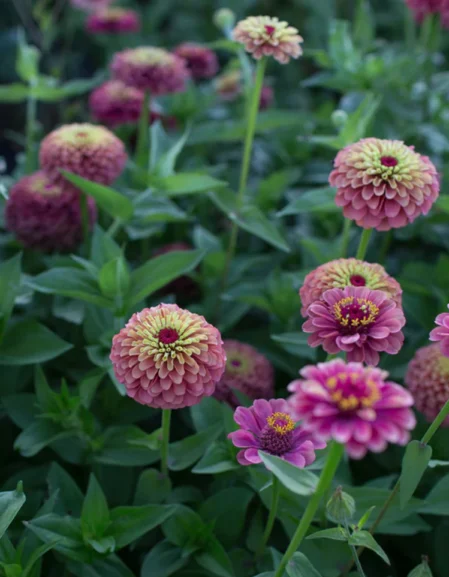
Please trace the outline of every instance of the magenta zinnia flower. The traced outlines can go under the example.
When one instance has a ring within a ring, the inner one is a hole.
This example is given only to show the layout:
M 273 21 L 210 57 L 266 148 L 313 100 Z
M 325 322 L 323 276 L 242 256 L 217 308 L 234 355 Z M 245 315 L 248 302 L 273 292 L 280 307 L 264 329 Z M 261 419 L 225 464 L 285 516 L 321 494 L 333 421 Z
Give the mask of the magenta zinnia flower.
M 123 142 L 105 127 L 85 123 L 65 125 L 55 130 L 46 136 L 41 143 L 39 157 L 41 166 L 53 181 L 60 183 L 65 181 L 60 171 L 63 169 L 95 182 L 107 185 L 111 184 L 123 171 L 127 160 L 127 156 Z
M 199 79 L 210 78 L 216 75 L 218 71 L 218 60 L 214 51 L 199 44 L 187 42 L 175 47 L 174 54 L 185 60 L 192 77 L 195 79 Z
M 114 336 L 110 358 L 117 378 L 126 387 L 128 395 L 141 404 L 163 409 L 187 407 L 199 403 L 202 397 L 212 395 L 225 369 L 226 357 L 220 333 L 201 316 L 182 309 L 174 304 L 161 304 L 155 307 L 148 308 L 134 314 L 123 329 Z
M 237 455 L 237 459 L 241 465 L 249 465 L 261 463 L 262 461 L 258 454 L 259 450 L 279 457 L 301 468 L 313 463 L 316 457 L 315 450 L 324 448 L 326 444 L 320 441 L 312 440 L 311 434 L 303 430 L 301 426 L 295 426 L 295 422 L 292 418 L 290 410 L 285 400 L 280 399 L 265 400 L 255 400 L 250 408 L 239 407 L 235 410 L 234 420 L 242 428 L 228 435 L 235 446 L 243 449 Z
M 79 245 L 82 239 L 82 224 L 79 197 L 81 193 L 70 185 L 62 186 L 51 182 L 45 172 L 40 171 L 31 175 L 23 177 L 11 188 L 5 209 L 6 226 L 26 247 L 47 252 L 64 252 L 71 251 Z M 92 227 L 96 219 L 96 207 L 92 198 L 88 198 L 90 223 Z
M 398 282 L 388 274 L 380 264 L 370 263 L 352 258 L 346 259 L 342 258 L 328 262 L 318 267 L 307 275 L 299 292 L 302 306 L 301 314 L 307 317 L 307 309 L 313 302 L 321 299 L 324 291 L 334 288 L 343 288 L 347 286 L 364 287 L 374 290 L 382 290 L 400 306 L 402 301 L 402 290 Z
M 126 84 L 148 92 L 153 96 L 157 96 L 170 93 L 181 92 L 185 90 L 186 82 L 190 75 L 185 60 L 160 48 L 150 47 L 140 47 L 119 52 L 114 55 L 111 66 L 112 74 L 114 78 L 122 81 Z
M 137 32 L 140 30 L 140 19 L 138 13 L 133 10 L 118 8 L 105 8 L 90 15 L 86 22 L 86 29 L 92 33 L 98 33 L 115 34 Z
M 332 439 L 345 445 L 347 452 L 352 458 L 361 459 L 368 451 L 377 452 L 385 451 L 388 443 L 406 445 L 410 437 L 409 431 L 414 428 L 416 421 L 412 411 L 413 399 L 410 393 L 398 384 L 386 380 L 389 373 L 373 367 L 365 367 L 360 363 L 345 363 L 341 358 L 314 366 L 306 366 L 300 372 L 303 379 L 293 381 L 287 388 L 293 393 L 288 400 L 288 404 L 295 418 L 302 421 L 304 428 L 320 440 L 328 441 Z
M 274 393 L 274 370 L 267 358 L 250 345 L 234 340 L 224 340 L 224 346 L 227 358 L 226 369 L 222 378 L 217 384 L 216 390 L 214 395 L 218 400 L 226 402 L 234 407 L 239 405 L 238 399 L 233 392 L 234 390 L 242 392 L 251 399 L 269 399 L 273 397 Z
M 449 313 L 441 313 L 436 317 L 435 322 L 438 326 L 430 332 L 430 341 L 440 341 L 441 352 L 444 356 L 449 357 Z
M 404 379 L 405 383 L 410 390 L 414 398 L 417 410 L 424 414 L 428 421 L 432 422 L 449 399 L 449 360 L 441 351 L 440 345 L 435 343 L 417 350 L 409 365 Z M 449 427 L 449 415 L 444 421 L 443 426 Z
M 336 354 L 341 351 L 346 352 L 348 361 L 364 362 L 370 365 L 378 365 L 380 358 L 378 353 L 383 351 L 389 354 L 396 354 L 402 346 L 404 339 L 401 329 L 405 324 L 405 318 L 402 309 L 385 292 L 361 287 L 348 286 L 343 289 L 336 288 L 326 291 L 322 296 L 322 300 L 313 302 L 307 310 L 308 319 L 303 325 L 304 332 L 311 333 L 308 342 L 309 346 L 314 347 L 321 345 L 328 354 Z
M 334 162 L 334 168 L 329 177 L 329 183 L 337 188 L 336 205 L 343 207 L 344 216 L 364 228 L 373 228 L 383 231 L 402 227 L 412 222 L 421 214 L 427 214 L 438 196 L 440 187 L 437 170 L 428 157 L 416 153 L 413 147 L 406 146 L 403 142 L 373 138 L 367 138 L 346 147 L 338 153 Z
M 89 101 L 89 107 L 92 114 L 96 120 L 103 123 L 108 126 L 113 127 L 123 124 L 130 123 L 136 123 L 141 115 L 142 106 L 144 101 L 144 93 L 140 90 L 126 85 L 119 81 L 108 81 L 97 88 L 90 94 Z
M 415 17 L 418 22 L 422 22 L 425 18 L 427 16 L 431 14 L 439 14 L 440 16 L 443 27 L 448 28 L 449 26 L 449 0 L 406 0 L 406 2 L 409 7 L 414 13 Z
M 302 53 L 301 43 L 303 42 L 303 38 L 299 35 L 297 29 L 289 26 L 287 22 L 281 21 L 276 17 L 262 16 L 251 16 L 239 22 L 233 30 L 233 36 L 234 40 L 244 45 L 246 51 L 252 54 L 255 59 L 259 59 L 265 56 L 272 56 L 282 64 L 287 64 L 291 58 L 297 59 Z

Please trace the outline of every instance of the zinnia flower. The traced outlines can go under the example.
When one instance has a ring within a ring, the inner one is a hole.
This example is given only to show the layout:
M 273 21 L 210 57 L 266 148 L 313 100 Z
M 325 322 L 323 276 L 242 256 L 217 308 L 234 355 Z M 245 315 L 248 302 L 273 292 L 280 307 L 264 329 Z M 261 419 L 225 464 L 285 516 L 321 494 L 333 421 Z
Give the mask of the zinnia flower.
M 153 96 L 185 91 L 186 82 L 190 75 L 185 60 L 160 48 L 150 47 L 140 47 L 119 52 L 114 55 L 111 66 L 111 70 L 114 78 L 122 81 L 126 84 L 148 92 Z
M 118 8 L 105 8 L 90 15 L 86 22 L 86 29 L 92 33 L 98 33 L 115 34 L 137 32 L 140 30 L 140 19 L 138 13 L 133 10 Z
M 422 22 L 426 16 L 433 14 L 439 14 L 442 23 L 445 28 L 449 28 L 449 0 L 405 0 L 409 7 L 413 11 L 417 21 Z
M 130 123 L 136 123 L 141 115 L 142 106 L 144 101 L 144 93 L 140 90 L 126 85 L 119 81 L 108 81 L 97 88 L 90 94 L 89 101 L 89 107 L 92 114 L 96 120 L 103 123 L 108 126 L 113 127 L 123 124 Z
M 230 101 L 234 100 L 241 94 L 242 90 L 242 78 L 240 70 L 233 70 L 220 75 L 215 81 L 215 89 L 217 93 L 222 99 L 226 101 Z
M 273 56 L 276 60 L 282 64 L 288 63 L 291 58 L 297 59 L 302 53 L 302 49 L 300 45 L 303 41 L 296 28 L 289 26 L 287 22 L 281 21 L 276 17 L 262 16 L 251 16 L 239 22 L 233 30 L 233 36 L 234 40 L 244 45 L 247 52 L 251 53 L 255 59 L 259 59 L 265 56 Z
M 45 172 L 40 171 L 31 175 L 23 177 L 11 188 L 5 209 L 6 226 L 26 247 L 47 252 L 62 252 L 71 251 L 79 245 L 82 239 L 82 224 L 80 206 L 79 191 L 70 185 L 65 187 L 51 182 Z M 95 204 L 92 198 L 88 198 L 90 223 L 92 227 L 96 219 L 96 211 Z
M 302 426 L 296 426 L 290 410 L 285 400 L 280 399 L 265 400 L 255 400 L 250 408 L 239 407 L 235 410 L 234 417 L 235 422 L 240 426 L 240 430 L 230 433 L 228 437 L 235 446 L 243 449 L 237 455 L 237 459 L 241 465 L 249 465 L 261 463 L 262 461 L 258 454 L 259 450 L 279 457 L 301 468 L 313 463 L 316 457 L 315 450 L 325 448 L 325 443 L 313 440 L 310 434 L 303 430 Z
M 374 264 L 351 258 L 347 259 L 343 258 L 326 263 L 318 267 L 307 275 L 299 292 L 302 306 L 301 314 L 307 317 L 307 309 L 313 302 L 321 299 L 324 291 L 334 288 L 343 288 L 347 286 L 364 287 L 374 290 L 382 290 L 400 306 L 402 301 L 402 290 L 398 282 L 388 274 L 380 264 Z
M 216 75 L 218 71 L 218 60 L 215 52 L 199 44 L 185 42 L 174 49 L 173 53 L 185 60 L 192 77 L 195 79 L 199 79 L 210 78 Z
M 444 356 L 449 357 L 449 313 L 441 313 L 436 317 L 435 322 L 438 326 L 430 332 L 430 341 L 440 341 L 441 352 Z
M 413 147 L 406 146 L 403 142 L 373 138 L 367 138 L 346 147 L 338 153 L 334 162 L 334 168 L 329 177 L 329 183 L 337 188 L 336 205 L 343 207 L 344 216 L 364 228 L 373 228 L 383 231 L 402 227 L 412 222 L 421 214 L 427 214 L 438 196 L 440 187 L 437 170 L 428 157 L 416 153 Z
M 363 287 L 348 286 L 343 289 L 336 288 L 326 291 L 322 296 L 322 300 L 313 302 L 307 310 L 308 319 L 303 326 L 304 332 L 312 333 L 308 339 L 309 346 L 314 347 L 321 345 L 328 354 L 335 354 L 342 351 L 347 353 L 348 361 L 364 362 L 370 365 L 378 365 L 380 358 L 378 353 L 383 351 L 389 354 L 396 354 L 402 346 L 404 339 L 401 329 L 405 324 L 405 318 L 401 307 L 384 292 Z
M 449 399 L 449 360 L 441 351 L 440 345 L 435 343 L 417 350 L 409 365 L 404 379 L 405 383 L 410 390 L 414 398 L 417 410 L 424 414 L 428 421 L 432 422 Z M 449 427 L 449 415 L 444 421 L 443 426 Z
M 202 397 L 212 395 L 225 369 L 226 357 L 219 331 L 201 316 L 182 309 L 174 304 L 161 304 L 155 307 L 148 308 L 134 314 L 123 329 L 114 336 L 110 358 L 117 378 L 126 387 L 128 395 L 141 404 L 164 409 L 187 407 L 199 403 Z
M 54 182 L 64 182 L 64 178 L 60 172 L 61 169 L 69 171 L 89 180 L 109 186 L 122 172 L 128 159 L 123 142 L 105 127 L 85 123 L 65 125 L 55 130 L 46 136 L 41 143 L 39 156 L 41 166 Z
M 274 393 L 274 370 L 267 358 L 250 345 L 234 340 L 224 340 L 224 346 L 227 358 L 226 369 L 222 378 L 217 384 L 216 390 L 214 395 L 218 400 L 226 402 L 234 407 L 239 405 L 238 399 L 233 392 L 235 390 L 241 392 L 251 399 L 269 399 L 273 397 Z
M 398 384 L 386 380 L 389 373 L 373 367 L 365 367 L 360 363 L 345 363 L 341 358 L 314 366 L 306 366 L 300 372 L 303 379 L 293 381 L 287 388 L 293 393 L 288 399 L 288 404 L 295 418 L 302 421 L 304 428 L 320 440 L 328 441 L 332 439 L 344 445 L 350 457 L 360 460 L 368 451 L 377 452 L 385 451 L 388 443 L 406 445 L 410 437 L 409 431 L 414 428 L 416 421 L 411 408 L 414 402 L 412 395 Z

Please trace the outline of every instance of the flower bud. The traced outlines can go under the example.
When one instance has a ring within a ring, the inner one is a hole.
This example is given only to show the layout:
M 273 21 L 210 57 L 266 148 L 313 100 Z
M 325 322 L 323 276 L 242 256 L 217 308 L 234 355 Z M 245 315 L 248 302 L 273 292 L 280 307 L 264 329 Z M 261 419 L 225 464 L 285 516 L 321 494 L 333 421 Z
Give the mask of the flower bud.
M 340 129 L 344 127 L 348 119 L 348 115 L 345 111 L 338 109 L 333 112 L 331 118 L 332 122 L 335 127 L 335 128 Z
M 216 11 L 213 16 L 213 21 L 216 27 L 220 29 L 225 31 L 229 30 L 233 28 L 236 20 L 235 15 L 233 11 L 227 8 L 223 8 Z
M 342 491 L 342 486 L 338 487 L 333 495 L 328 502 L 326 506 L 327 515 L 329 519 L 338 524 L 342 524 L 343 525 L 349 522 L 353 518 L 356 509 L 355 500 L 348 494 Z

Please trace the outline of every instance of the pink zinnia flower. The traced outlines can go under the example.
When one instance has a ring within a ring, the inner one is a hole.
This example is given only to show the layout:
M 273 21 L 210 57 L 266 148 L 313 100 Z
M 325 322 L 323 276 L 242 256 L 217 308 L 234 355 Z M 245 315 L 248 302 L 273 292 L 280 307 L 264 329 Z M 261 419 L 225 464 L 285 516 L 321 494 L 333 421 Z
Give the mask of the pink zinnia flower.
M 141 404 L 164 409 L 187 407 L 199 403 L 202 397 L 212 395 L 225 369 L 226 357 L 220 333 L 201 316 L 182 309 L 174 304 L 161 304 L 155 307 L 148 308 L 134 314 L 123 329 L 114 336 L 110 358 L 117 378 L 126 387 L 128 395 Z
M 428 157 L 416 153 L 413 147 L 406 146 L 403 142 L 373 138 L 366 138 L 341 150 L 337 155 L 334 162 L 334 168 L 329 177 L 329 183 L 337 188 L 336 205 L 343 207 L 344 216 L 364 228 L 374 228 L 380 231 L 384 231 L 405 226 L 422 214 L 427 214 L 438 196 L 440 187 L 437 170 Z
M 111 71 L 114 78 L 120 80 L 126 84 L 148 92 L 153 96 L 179 92 L 185 90 L 187 80 L 190 76 L 185 60 L 161 48 L 149 47 L 140 47 L 119 52 L 114 55 L 111 66 Z
M 384 268 L 380 264 L 370 263 L 352 258 L 346 259 L 342 258 L 328 262 L 318 267 L 307 275 L 299 292 L 302 306 L 301 314 L 307 317 L 307 309 L 313 302 L 321 299 L 324 291 L 334 288 L 343 288 L 347 286 L 364 287 L 374 290 L 382 290 L 400 306 L 402 302 L 402 290 L 399 284 L 393 277 L 389 276 Z
M 130 123 L 135 123 L 139 120 L 144 100 L 144 93 L 140 90 L 126 85 L 119 81 L 108 81 L 97 88 L 90 94 L 89 101 L 89 107 L 92 114 L 96 120 L 103 123 L 108 126 L 113 127 L 123 124 Z
M 262 16 L 251 16 L 239 22 L 233 30 L 233 36 L 234 40 L 244 45 L 246 51 L 252 54 L 255 59 L 259 59 L 265 56 L 272 56 L 282 64 L 287 64 L 291 58 L 297 59 L 302 53 L 301 43 L 303 42 L 303 38 L 299 35 L 297 29 L 289 26 L 287 22 L 281 21 L 276 17 Z
M 435 322 L 438 326 L 430 332 L 430 341 L 440 341 L 441 351 L 444 356 L 449 357 L 449 313 L 441 313 L 436 317 Z
M 118 8 L 105 8 L 90 15 L 86 22 L 86 28 L 88 32 L 95 33 L 115 34 L 137 32 L 140 30 L 140 19 L 138 13 L 133 10 Z
M 435 343 L 417 350 L 409 365 L 404 379 L 405 383 L 410 390 L 414 398 L 417 410 L 424 414 L 428 421 L 432 422 L 449 399 L 449 360 L 441 351 L 440 345 Z M 443 426 L 449 427 L 449 415 L 444 421 Z
M 82 226 L 79 195 L 81 194 L 77 189 L 69 185 L 63 186 L 51 182 L 45 172 L 40 171 L 31 175 L 23 177 L 11 188 L 5 210 L 6 223 L 7 227 L 26 247 L 47 252 L 64 252 L 71 251 L 79 245 L 82 239 Z M 96 219 L 96 207 L 92 198 L 88 198 L 90 223 L 92 227 Z
M 216 75 L 218 71 L 218 60 L 214 51 L 199 44 L 187 42 L 176 47 L 173 53 L 186 61 L 188 69 L 190 70 L 191 76 L 195 79 L 199 79 L 210 78 Z
M 239 407 L 235 410 L 234 420 L 242 428 L 227 435 L 235 446 L 243 449 L 237 455 L 237 459 L 241 465 L 249 465 L 261 463 L 262 461 L 258 454 L 259 450 L 281 458 L 300 468 L 307 466 L 315 461 L 315 450 L 325 448 L 325 443 L 313 440 L 311 435 L 300 426 L 295 427 L 295 422 L 292 418 L 290 410 L 285 400 L 281 399 L 264 400 L 255 400 L 250 408 Z
M 218 400 L 226 402 L 234 407 L 238 406 L 239 402 L 233 391 L 235 390 L 243 393 L 252 400 L 257 399 L 269 399 L 273 397 L 274 393 L 274 372 L 273 367 L 268 359 L 253 347 L 247 344 L 234 340 L 224 340 L 224 346 L 227 358 L 226 369 L 222 378 L 217 384 L 216 390 L 214 395 Z
M 111 5 L 112 0 L 70 0 L 71 5 L 84 11 L 89 12 L 94 12 L 106 8 L 110 3 Z
M 409 7 L 413 11 L 417 21 L 422 22 L 425 18 L 427 16 L 431 14 L 439 14 L 441 19 L 442 24 L 445 28 L 449 28 L 449 0 L 405 0 Z
M 105 127 L 85 123 L 64 125 L 47 135 L 41 142 L 39 157 L 41 166 L 53 181 L 60 183 L 65 181 L 61 173 L 61 169 L 69 171 L 92 181 L 107 185 L 111 184 L 122 172 L 128 159 L 123 142 Z
M 410 393 L 398 384 L 386 380 L 389 373 L 373 367 L 365 367 L 360 363 L 345 363 L 341 358 L 314 366 L 306 366 L 300 372 L 303 379 L 293 381 L 287 388 L 293 393 L 287 401 L 295 418 L 301 420 L 305 429 L 319 439 L 327 441 L 331 439 L 344 444 L 350 457 L 360 460 L 368 451 L 377 452 L 385 451 L 388 443 L 406 445 L 410 437 L 409 431 L 414 428 L 416 421 L 411 408 L 414 401 Z
M 328 354 L 336 354 L 341 351 L 346 352 L 348 361 L 364 362 L 370 365 L 378 365 L 380 358 L 378 353 L 383 351 L 389 354 L 396 354 L 402 346 L 404 340 L 404 336 L 401 330 L 405 324 L 405 319 L 402 309 L 385 292 L 361 287 L 348 286 L 343 289 L 336 288 L 326 291 L 322 296 L 322 300 L 312 303 L 307 310 L 308 319 L 303 326 L 304 332 L 312 333 L 308 339 L 309 346 L 314 347 L 321 345 Z

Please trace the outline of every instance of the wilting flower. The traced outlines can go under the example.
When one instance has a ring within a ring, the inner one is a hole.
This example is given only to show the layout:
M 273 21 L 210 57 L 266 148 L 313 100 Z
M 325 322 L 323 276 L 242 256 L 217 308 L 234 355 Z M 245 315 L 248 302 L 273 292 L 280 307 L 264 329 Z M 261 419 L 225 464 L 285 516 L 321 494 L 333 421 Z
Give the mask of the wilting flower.
M 103 123 L 108 126 L 113 127 L 123 124 L 137 122 L 141 114 L 142 107 L 144 100 L 144 93 L 140 90 L 126 85 L 120 81 L 108 81 L 97 88 L 90 94 L 89 101 L 89 107 L 92 114 L 96 120 Z
M 449 357 L 449 313 L 441 313 L 436 317 L 435 322 L 438 326 L 430 332 L 430 341 L 440 341 L 441 352 L 444 356 Z
M 438 196 L 440 187 L 437 170 L 428 157 L 416 153 L 413 147 L 406 146 L 403 142 L 373 138 L 367 138 L 346 147 L 337 154 L 334 163 L 334 168 L 329 177 L 329 183 L 337 188 L 336 205 L 343 207 L 344 216 L 354 221 L 363 228 L 374 228 L 381 231 L 402 227 L 412 222 L 421 214 L 427 214 Z
M 289 62 L 290 58 L 298 58 L 302 53 L 301 43 L 303 42 L 303 38 L 299 35 L 297 29 L 289 26 L 287 22 L 281 21 L 276 17 L 262 16 L 251 16 L 239 22 L 233 30 L 233 36 L 234 40 L 244 45 L 247 52 L 251 53 L 255 59 L 259 59 L 265 56 L 272 56 L 280 63 L 285 64 Z
M 173 294 L 185 297 L 190 298 L 196 294 L 198 290 L 198 284 L 190 277 L 186 275 L 182 275 L 169 283 L 161 289 L 161 294 Z M 154 251 L 154 256 L 159 256 L 177 251 L 189 251 L 194 249 L 189 244 L 182 242 L 175 242 L 173 243 L 169 243 L 159 248 Z
M 133 49 L 128 49 L 115 54 L 112 61 L 111 70 L 114 78 L 122 81 L 126 84 L 150 92 L 151 96 L 156 96 L 171 93 L 180 92 L 185 89 L 186 82 L 190 75 L 185 60 L 161 48 L 149 47 L 140 47 Z
M 389 373 L 373 367 L 365 367 L 360 363 L 345 363 L 341 358 L 314 366 L 306 366 L 300 372 L 302 379 L 293 381 L 287 388 L 293 393 L 288 399 L 288 404 L 295 418 L 301 420 L 305 429 L 321 440 L 328 441 L 332 439 L 345 445 L 347 452 L 352 458 L 361 459 L 368 451 L 377 452 L 385 451 L 388 443 L 406 445 L 410 437 L 409 431 L 413 429 L 416 423 L 414 415 L 410 408 L 414 402 L 411 394 L 398 384 L 386 380 Z
M 449 0 L 405 0 L 409 7 L 414 13 L 416 18 L 420 23 L 427 16 L 433 14 L 439 14 L 442 24 L 445 28 L 449 28 Z
M 87 12 L 94 12 L 98 10 L 103 9 L 111 4 L 112 0 L 70 0 L 71 5 Z
M 301 468 L 313 463 L 316 457 L 315 450 L 325 448 L 325 443 L 313 440 L 310 434 L 304 431 L 301 426 L 296 426 L 290 410 L 285 400 L 281 399 L 263 400 L 255 400 L 250 408 L 239 407 L 235 410 L 234 420 L 242 428 L 228 435 L 234 445 L 243 449 L 237 455 L 237 459 L 241 465 L 251 465 L 263 462 L 258 454 L 259 450 L 279 457 Z
M 326 291 L 322 296 L 322 300 L 316 301 L 309 306 L 307 312 L 309 318 L 303 325 L 304 332 L 311 333 L 308 339 L 309 346 L 314 347 L 321 345 L 328 354 L 335 354 L 341 351 L 346 352 L 349 361 L 365 362 L 370 365 L 378 365 L 380 358 L 378 353 L 383 351 L 389 354 L 396 354 L 402 346 L 404 339 L 401 329 L 405 324 L 405 318 L 401 307 L 384 292 L 363 287 L 348 286 L 343 289 L 337 288 Z
M 123 329 L 114 336 L 110 358 L 117 378 L 126 387 L 128 395 L 141 404 L 163 409 L 187 407 L 199 403 L 202 397 L 212 395 L 225 369 L 226 357 L 219 331 L 201 316 L 182 309 L 174 304 L 161 304 L 155 307 L 148 308 L 134 314 Z
M 11 188 L 5 209 L 6 226 L 26 247 L 41 250 L 47 252 L 65 252 L 76 248 L 82 240 L 82 224 L 80 206 L 79 191 L 73 187 L 52 183 L 44 171 L 40 171 L 31 175 L 23 177 Z M 93 199 L 89 198 L 88 203 L 90 222 L 91 227 L 96 219 L 96 209 Z
M 94 33 L 98 33 L 115 34 L 137 32 L 140 30 L 140 19 L 138 13 L 133 10 L 120 8 L 105 8 L 95 12 L 89 16 L 86 22 L 86 27 L 89 32 Z
M 272 366 L 268 359 L 253 347 L 247 344 L 234 340 L 224 340 L 224 346 L 227 358 L 226 369 L 222 378 L 217 384 L 214 396 L 220 401 L 224 401 L 235 407 L 239 404 L 238 399 L 233 391 L 238 391 L 243 393 L 251 399 L 269 399 L 273 397 L 274 393 L 274 371 Z
M 400 306 L 402 301 L 402 290 L 399 284 L 395 279 L 388 275 L 384 268 L 379 264 L 365 262 L 354 258 L 333 260 L 318 267 L 307 275 L 299 292 L 302 306 L 301 312 L 303 316 L 307 316 L 307 309 L 313 302 L 321 299 L 324 291 L 334 288 L 343 288 L 347 286 L 364 287 L 374 290 L 382 290 Z
M 410 390 L 414 398 L 416 409 L 423 413 L 429 422 L 433 421 L 445 404 L 449 399 L 449 360 L 441 351 L 440 345 L 435 343 L 417 350 L 409 365 L 404 379 L 405 383 Z M 446 427 L 449 427 L 449 415 L 442 424 Z
M 214 51 L 199 44 L 186 42 L 177 46 L 173 52 L 178 56 L 186 61 L 187 65 L 192 77 L 195 79 L 199 79 L 210 78 L 216 75 L 218 71 L 218 60 Z
M 41 143 L 39 156 L 41 166 L 54 182 L 63 182 L 64 178 L 60 172 L 62 169 L 76 174 L 92 181 L 107 185 L 111 184 L 122 172 L 127 160 L 127 156 L 123 142 L 105 127 L 85 123 L 65 125 L 53 131 L 45 137 Z

